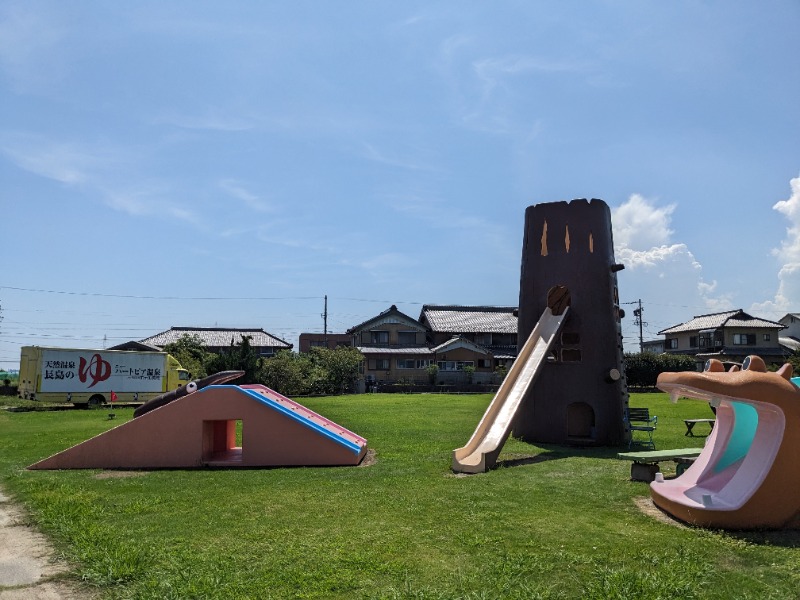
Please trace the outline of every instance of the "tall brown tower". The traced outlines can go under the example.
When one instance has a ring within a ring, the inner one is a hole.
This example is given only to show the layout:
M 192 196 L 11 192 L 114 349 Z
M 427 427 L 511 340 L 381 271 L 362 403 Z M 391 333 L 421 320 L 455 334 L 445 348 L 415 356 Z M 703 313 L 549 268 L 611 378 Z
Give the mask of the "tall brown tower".
M 615 446 L 626 443 L 629 434 L 622 420 L 629 398 L 624 373 L 619 300 L 616 273 L 624 267 L 614 262 L 611 216 L 609 208 L 601 199 L 537 204 L 526 208 L 519 304 L 518 345 L 524 344 L 547 305 L 558 301 L 569 303 L 570 312 L 546 365 L 527 393 L 515 419 L 513 435 L 530 442 L 581 445 Z

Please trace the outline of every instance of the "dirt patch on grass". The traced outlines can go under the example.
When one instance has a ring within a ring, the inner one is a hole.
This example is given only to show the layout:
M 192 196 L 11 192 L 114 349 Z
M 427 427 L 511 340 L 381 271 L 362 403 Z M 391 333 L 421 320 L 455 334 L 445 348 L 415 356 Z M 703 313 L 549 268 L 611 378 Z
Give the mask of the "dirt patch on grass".
M 372 466 L 377 463 L 376 453 L 374 449 L 368 449 L 363 459 L 358 465 L 358 467 L 367 467 Z
M 632 500 L 639 510 L 646 515 L 660 522 L 680 528 L 687 528 L 687 526 L 679 521 L 671 517 L 655 505 L 650 497 L 637 497 Z
M 94 598 L 90 592 L 62 579 L 71 568 L 65 563 L 55 560 L 53 548 L 45 537 L 34 529 L 25 525 L 25 515 L 21 508 L 11 503 L 9 498 L 0 492 L 0 600 L 80 600 Z
M 127 478 L 144 476 L 148 473 L 146 471 L 120 470 L 104 470 L 93 477 L 98 480 L 117 478 Z

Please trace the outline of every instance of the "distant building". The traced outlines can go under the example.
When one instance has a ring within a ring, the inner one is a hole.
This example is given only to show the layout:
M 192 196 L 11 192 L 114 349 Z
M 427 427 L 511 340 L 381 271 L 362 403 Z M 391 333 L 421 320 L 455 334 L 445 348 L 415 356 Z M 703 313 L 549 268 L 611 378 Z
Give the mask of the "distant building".
M 450 305 L 423 305 L 419 320 L 429 330 L 429 340 L 435 347 L 457 337 L 461 337 L 489 351 L 493 361 L 492 367 L 510 367 L 517 355 L 517 307 L 466 306 Z
M 779 340 L 780 344 L 789 354 L 800 350 L 800 314 L 796 313 L 789 313 L 780 319 L 778 322 L 785 326 L 786 329 L 782 331 Z
M 159 352 L 163 350 L 159 347 L 132 340 L 108 348 L 108 350 L 133 351 Z
M 641 344 L 641 351 L 655 354 L 659 354 L 665 352 L 665 343 L 663 339 L 658 339 L 654 340 L 643 341 Z
M 270 357 L 281 350 L 291 350 L 293 345 L 260 329 L 218 328 L 220 327 L 204 328 L 182 327 L 173 327 L 167 330 L 139 341 L 140 343 L 162 349 L 168 344 L 176 342 L 184 336 L 193 336 L 199 338 L 207 351 L 214 353 L 221 353 L 240 343 L 245 336 L 250 337 L 249 344 L 259 356 Z
M 697 316 L 686 322 L 660 331 L 658 335 L 664 335 L 664 351 L 673 354 L 683 354 L 695 356 L 700 364 L 711 358 L 723 361 L 740 362 L 749 355 L 754 354 L 761 356 L 768 364 L 782 362 L 787 353 L 779 344 L 779 332 L 785 328 L 784 324 L 754 317 L 740 309 L 731 311 Z
M 330 333 L 326 334 L 322 333 L 301 333 L 299 337 L 299 353 L 308 353 L 312 347 L 321 347 L 331 349 L 335 349 L 339 347 L 343 347 L 352 346 L 352 339 L 350 335 L 346 333 Z
M 430 381 L 429 368 L 433 365 L 437 366 L 436 383 L 489 383 L 494 381 L 494 371 L 497 367 L 511 365 L 516 355 L 516 319 L 513 308 L 443 306 L 425 305 L 418 320 L 403 313 L 393 304 L 389 309 L 347 330 L 353 345 L 364 355 L 363 376 L 366 385 L 402 381 L 422 384 Z

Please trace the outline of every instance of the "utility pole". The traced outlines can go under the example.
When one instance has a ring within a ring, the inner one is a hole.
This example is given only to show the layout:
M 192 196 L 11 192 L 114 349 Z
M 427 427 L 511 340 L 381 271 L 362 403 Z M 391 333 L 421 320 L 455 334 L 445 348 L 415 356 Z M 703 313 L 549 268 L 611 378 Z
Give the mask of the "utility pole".
M 643 327 L 648 324 L 643 321 L 642 315 L 643 311 L 642 301 L 640 298 L 638 301 L 638 308 L 633 311 L 634 316 L 636 317 L 634 323 L 639 326 L 639 331 L 640 353 L 644 352 L 643 351 Z
M 328 308 L 327 307 L 327 294 L 324 297 L 324 311 L 322 315 L 324 323 L 324 342 L 325 348 L 328 348 L 327 329 Z

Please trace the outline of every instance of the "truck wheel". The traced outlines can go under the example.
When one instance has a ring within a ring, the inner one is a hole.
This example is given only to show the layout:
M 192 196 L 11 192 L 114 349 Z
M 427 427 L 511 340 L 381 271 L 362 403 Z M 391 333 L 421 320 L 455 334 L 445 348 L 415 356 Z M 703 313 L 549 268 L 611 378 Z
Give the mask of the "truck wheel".
M 97 394 L 90 397 L 88 401 L 88 407 L 92 409 L 99 408 L 105 403 L 105 398 L 101 395 Z

